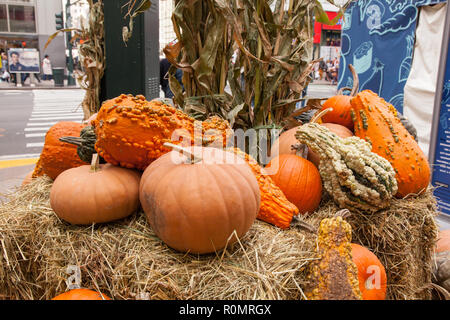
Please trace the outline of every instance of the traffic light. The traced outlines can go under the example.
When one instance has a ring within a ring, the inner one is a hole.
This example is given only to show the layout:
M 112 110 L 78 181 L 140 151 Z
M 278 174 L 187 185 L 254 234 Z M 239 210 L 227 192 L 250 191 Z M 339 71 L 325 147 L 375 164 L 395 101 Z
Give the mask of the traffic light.
M 56 30 L 60 30 L 64 28 L 63 12 L 62 14 L 62 12 L 58 14 L 55 14 L 55 20 L 56 26 Z

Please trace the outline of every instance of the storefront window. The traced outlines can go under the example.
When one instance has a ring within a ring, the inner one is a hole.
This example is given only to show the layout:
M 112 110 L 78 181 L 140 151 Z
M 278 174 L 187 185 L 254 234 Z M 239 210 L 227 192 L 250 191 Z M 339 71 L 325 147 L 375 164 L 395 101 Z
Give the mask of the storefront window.
M 0 31 L 8 31 L 7 10 L 5 4 L 0 4 Z
M 10 31 L 11 32 L 36 33 L 35 12 L 35 8 L 32 6 L 10 5 L 8 7 L 9 11 Z

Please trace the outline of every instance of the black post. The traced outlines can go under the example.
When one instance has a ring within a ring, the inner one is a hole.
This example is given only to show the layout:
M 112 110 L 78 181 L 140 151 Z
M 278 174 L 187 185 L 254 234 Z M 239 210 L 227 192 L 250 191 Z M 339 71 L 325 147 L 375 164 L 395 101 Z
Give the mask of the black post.
M 68 61 L 67 65 L 68 71 L 68 86 L 72 86 L 76 84 L 74 79 L 73 76 L 73 59 L 71 37 L 71 32 L 67 32 L 67 46 L 69 53 Z M 66 9 L 66 28 L 71 28 L 71 23 L 69 23 L 71 20 L 70 7 L 71 5 L 70 0 L 67 0 Z
M 141 94 L 150 100 L 159 97 L 159 14 L 158 1 L 152 1 L 151 8 L 144 13 L 137 16 L 134 20 L 133 33 L 131 38 L 125 44 L 122 38 L 122 28 L 129 25 L 129 18 L 124 19 L 127 6 L 124 6 L 129 0 L 118 0 L 116 1 L 104 1 L 105 48 L 106 66 L 101 85 L 100 101 L 104 101 L 116 97 L 123 93 L 136 95 Z

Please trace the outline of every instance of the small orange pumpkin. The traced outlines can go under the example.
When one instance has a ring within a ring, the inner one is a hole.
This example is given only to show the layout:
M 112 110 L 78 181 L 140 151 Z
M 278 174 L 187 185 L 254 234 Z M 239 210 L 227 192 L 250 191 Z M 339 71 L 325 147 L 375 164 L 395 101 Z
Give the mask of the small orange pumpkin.
M 357 92 L 359 88 L 359 82 L 357 74 L 353 66 L 350 63 L 349 68 L 352 73 L 354 79 L 353 83 L 353 87 L 351 91 L 350 95 L 344 95 L 343 91 L 349 88 L 341 88 L 336 96 L 334 96 L 325 101 L 321 110 L 332 108 L 333 110 L 322 116 L 322 121 L 325 123 L 332 123 L 339 124 L 346 127 L 353 132 L 354 124 L 351 115 L 351 111 L 352 107 L 350 102 Z
M 444 230 L 439 232 L 438 239 L 436 246 L 436 252 L 440 253 L 438 252 L 450 251 L 450 229 L 446 230 Z
M 73 289 L 61 294 L 56 296 L 51 300 L 110 300 L 112 299 L 102 293 L 97 292 L 89 289 L 79 288 L 81 289 Z
M 260 193 L 257 181 L 252 171 L 245 161 L 233 153 L 214 148 L 195 147 L 188 150 L 168 143 L 163 146 L 182 151 L 190 157 L 186 157 L 175 151 L 163 155 L 147 167 L 142 176 L 140 187 L 140 200 L 148 221 L 151 227 L 159 238 L 170 247 L 182 252 L 203 254 L 219 251 L 243 236 L 249 229 L 255 220 L 260 206 Z M 193 160 L 188 159 L 193 156 Z
M 353 243 L 351 244 L 352 250 L 352 259 L 358 269 L 358 273 L 359 285 L 363 300 L 384 300 L 386 296 L 387 280 L 386 272 L 384 267 L 375 254 L 366 248 L 358 244 Z
M 103 223 L 125 218 L 137 210 L 139 206 L 139 192 L 140 173 L 134 170 L 127 169 L 107 164 L 98 165 L 98 154 L 94 154 L 92 166 L 85 165 L 67 170 L 60 175 L 53 183 L 50 193 L 50 204 L 58 217 L 72 224 L 83 225 L 88 225 L 94 223 Z
M 304 214 L 308 212 L 310 213 L 316 210 L 320 203 L 322 194 L 322 183 L 319 171 L 315 165 L 309 161 L 297 155 L 280 155 L 269 162 L 266 168 L 276 171 L 270 175 L 270 176 L 275 183 L 283 192 L 287 199 L 291 202 L 298 208 L 300 213 Z

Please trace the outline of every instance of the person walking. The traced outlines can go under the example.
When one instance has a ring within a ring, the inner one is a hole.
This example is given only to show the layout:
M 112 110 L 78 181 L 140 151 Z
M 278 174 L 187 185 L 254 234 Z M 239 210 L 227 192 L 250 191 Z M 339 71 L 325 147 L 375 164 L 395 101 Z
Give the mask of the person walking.
M 50 60 L 49 55 L 45 55 L 45 56 L 42 62 L 42 69 L 43 75 L 42 80 L 48 80 L 48 81 L 53 79 L 52 65 Z
M 1 63 L 0 70 L 0 81 L 2 81 L 9 82 L 10 76 L 9 72 L 8 71 L 8 60 L 6 52 L 1 52 L 0 59 L 0 65 Z

